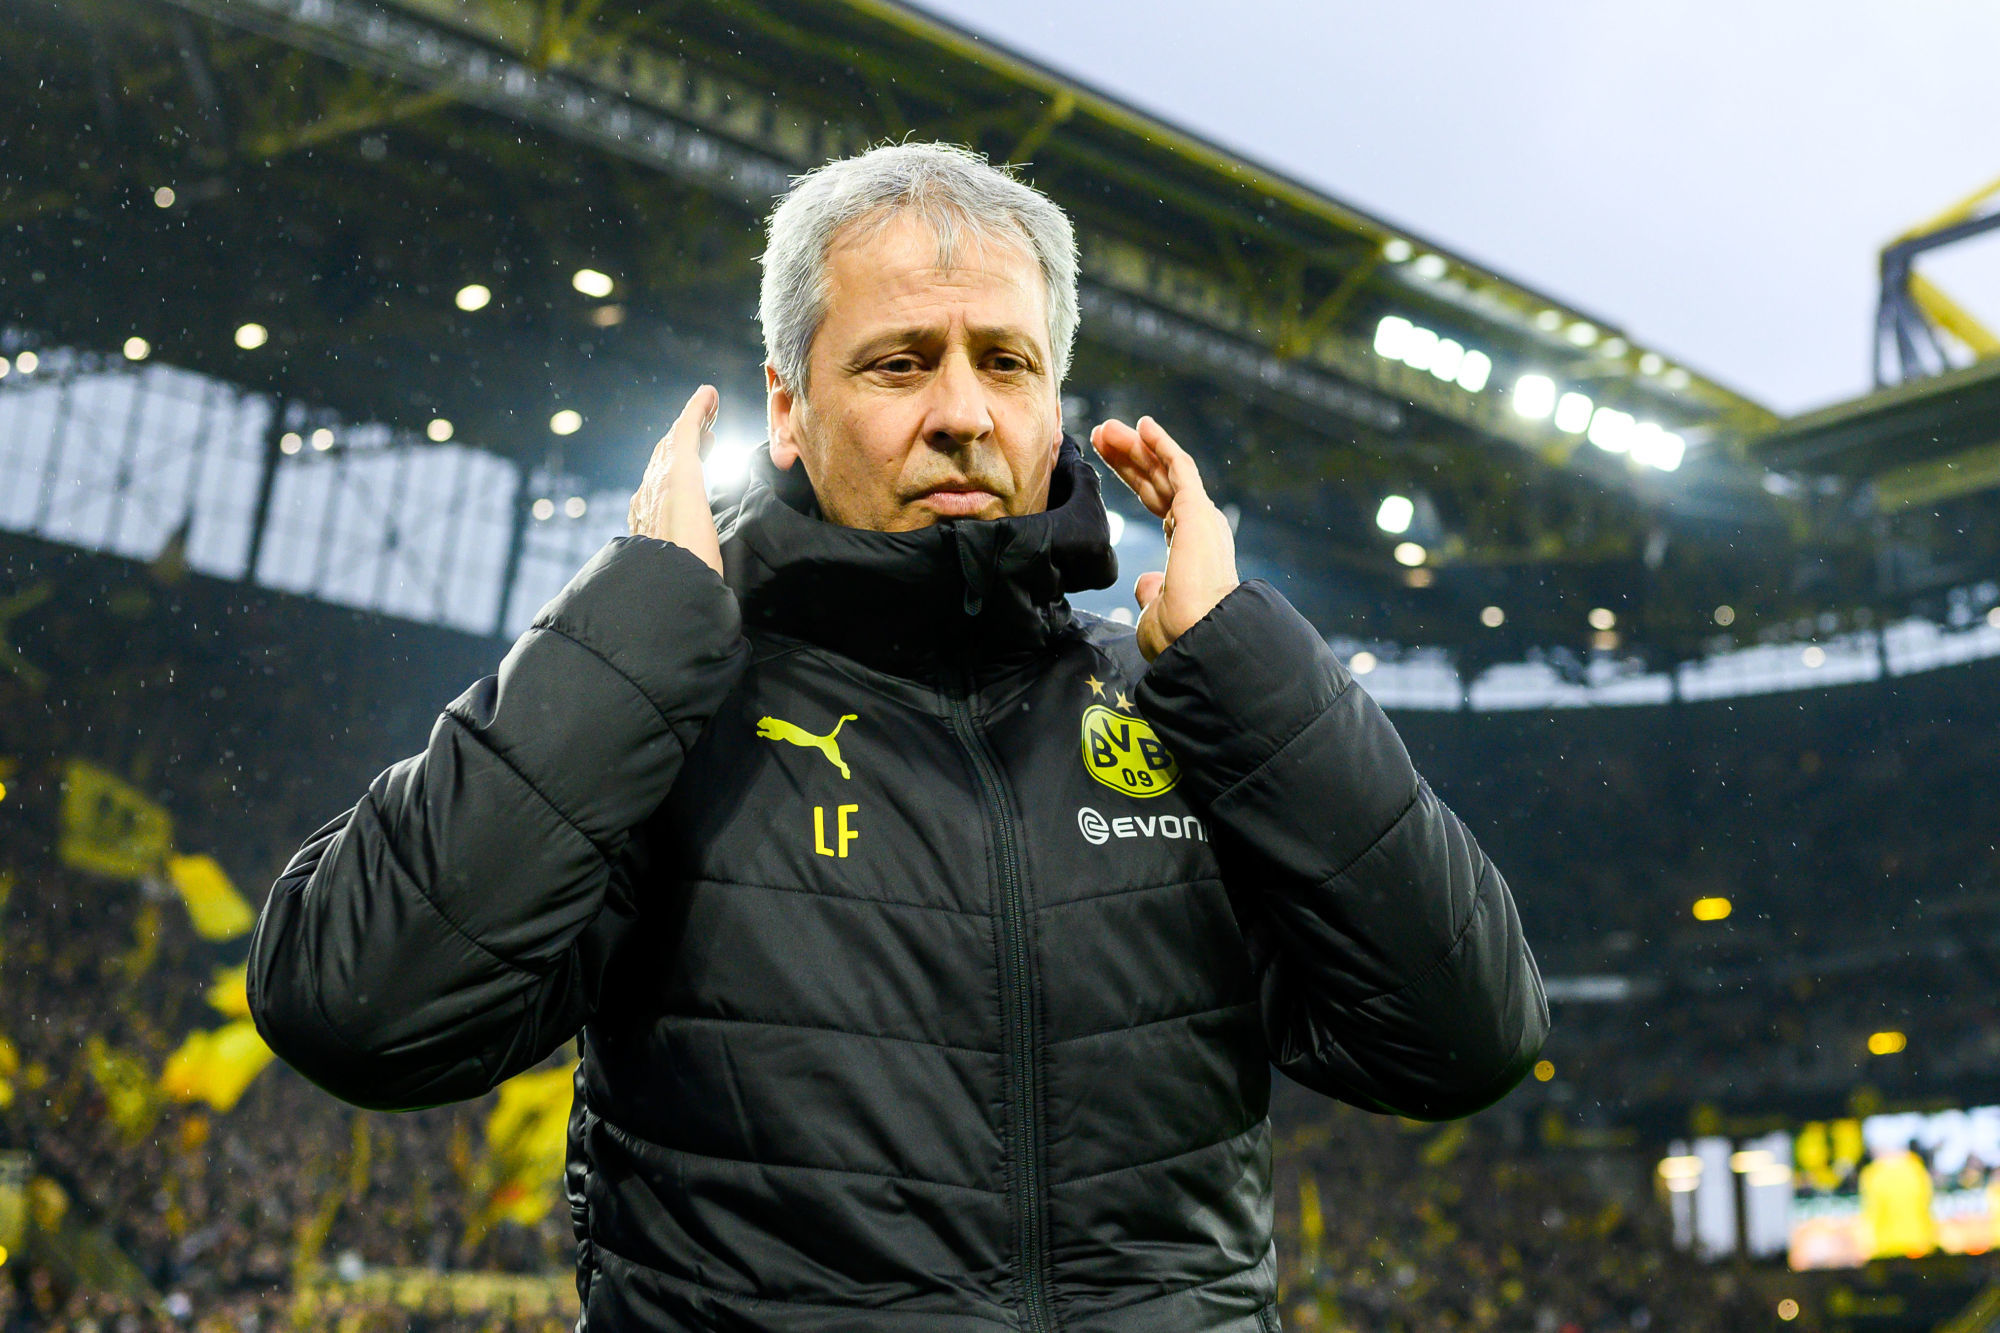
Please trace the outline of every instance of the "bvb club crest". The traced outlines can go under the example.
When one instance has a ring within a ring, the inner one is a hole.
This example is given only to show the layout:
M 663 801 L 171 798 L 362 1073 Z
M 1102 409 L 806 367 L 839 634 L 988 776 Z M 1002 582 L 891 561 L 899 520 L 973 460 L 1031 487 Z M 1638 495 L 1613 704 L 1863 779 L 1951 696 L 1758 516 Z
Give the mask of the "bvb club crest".
M 1144 719 L 1095 703 L 1085 709 L 1082 719 L 1082 755 L 1087 770 L 1099 783 L 1132 797 L 1155 797 L 1173 788 L 1180 774 L 1173 756 Z

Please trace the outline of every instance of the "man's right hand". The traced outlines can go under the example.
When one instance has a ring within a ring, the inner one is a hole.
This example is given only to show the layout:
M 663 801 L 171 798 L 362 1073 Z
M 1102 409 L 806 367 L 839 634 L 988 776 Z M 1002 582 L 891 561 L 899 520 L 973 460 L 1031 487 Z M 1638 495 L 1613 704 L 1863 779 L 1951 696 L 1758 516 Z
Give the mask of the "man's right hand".
M 701 459 L 710 443 L 720 396 L 714 386 L 705 384 L 696 390 L 667 434 L 657 444 L 629 507 L 628 524 L 633 535 L 646 536 L 678 544 L 700 558 L 720 575 L 723 571 L 720 547 L 705 486 Z

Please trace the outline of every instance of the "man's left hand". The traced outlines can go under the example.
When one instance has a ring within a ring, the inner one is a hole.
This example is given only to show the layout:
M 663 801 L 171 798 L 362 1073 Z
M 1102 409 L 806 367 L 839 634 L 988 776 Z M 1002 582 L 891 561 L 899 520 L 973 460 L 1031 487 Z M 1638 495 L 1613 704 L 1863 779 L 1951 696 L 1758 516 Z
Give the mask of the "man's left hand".
M 1141 609 L 1137 629 L 1139 648 L 1150 662 L 1238 586 L 1232 530 L 1226 517 L 1208 496 L 1192 458 L 1149 416 L 1141 416 L 1135 428 L 1115 419 L 1103 422 L 1091 432 L 1091 444 L 1154 516 L 1160 518 L 1169 549 L 1165 572 L 1142 573 L 1134 590 Z

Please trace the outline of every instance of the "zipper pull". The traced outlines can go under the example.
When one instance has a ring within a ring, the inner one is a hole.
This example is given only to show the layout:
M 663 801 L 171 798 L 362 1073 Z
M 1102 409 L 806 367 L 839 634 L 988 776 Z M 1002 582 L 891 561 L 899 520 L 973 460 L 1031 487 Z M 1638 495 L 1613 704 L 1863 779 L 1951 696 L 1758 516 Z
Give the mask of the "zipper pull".
M 964 585 L 962 608 L 968 617 L 976 617 L 982 612 L 986 575 L 980 566 L 976 555 L 965 541 L 956 522 L 948 521 L 943 524 L 947 541 L 954 548 Z

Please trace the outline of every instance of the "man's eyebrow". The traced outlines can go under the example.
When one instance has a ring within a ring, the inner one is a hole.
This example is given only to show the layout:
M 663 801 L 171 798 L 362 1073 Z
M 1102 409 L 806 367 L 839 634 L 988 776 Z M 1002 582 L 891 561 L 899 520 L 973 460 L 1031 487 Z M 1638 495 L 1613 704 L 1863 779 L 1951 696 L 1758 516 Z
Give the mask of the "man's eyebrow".
M 860 365 L 893 348 L 936 343 L 944 338 L 944 330 L 937 327 L 911 327 L 881 333 L 861 344 L 850 356 L 850 363 Z M 973 343 L 980 345 L 1025 342 L 1040 349 L 1032 332 L 1020 325 L 970 326 L 968 333 Z

